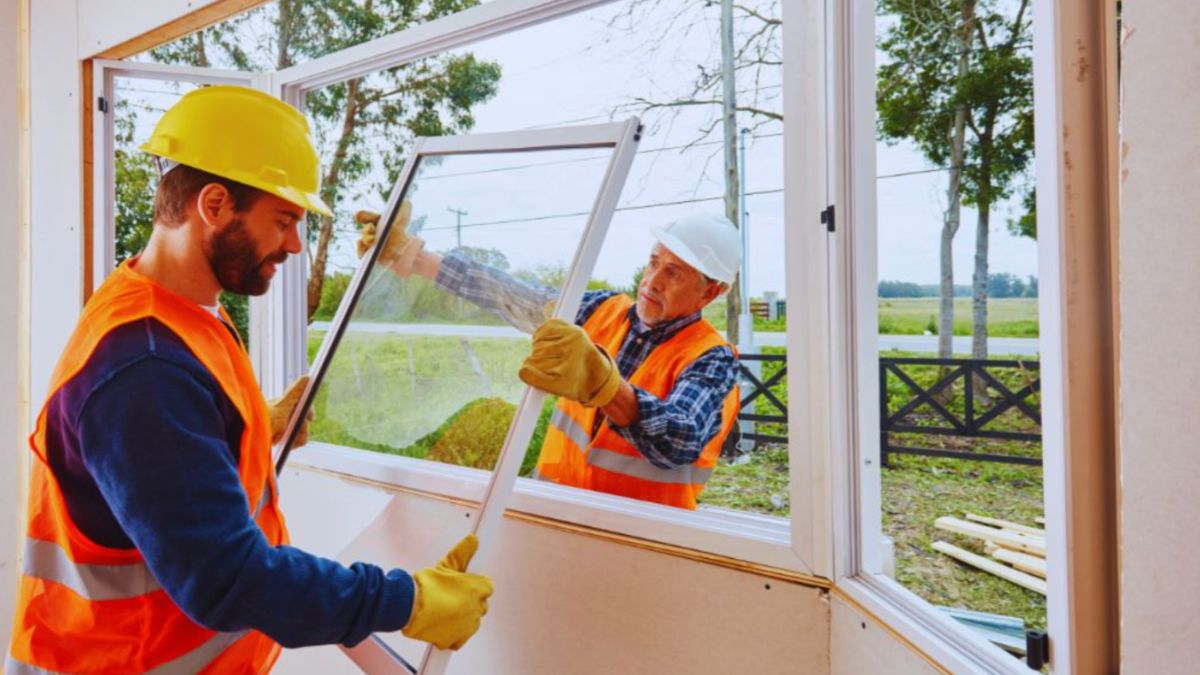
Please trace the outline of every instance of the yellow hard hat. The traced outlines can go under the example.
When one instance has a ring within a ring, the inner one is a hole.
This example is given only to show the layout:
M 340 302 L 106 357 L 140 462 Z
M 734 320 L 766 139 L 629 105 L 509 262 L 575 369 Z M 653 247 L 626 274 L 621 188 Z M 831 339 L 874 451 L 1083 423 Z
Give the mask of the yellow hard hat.
M 257 90 L 235 86 L 210 86 L 191 91 L 164 113 L 142 150 L 177 164 L 181 164 L 266 191 L 302 208 L 332 217 L 332 212 L 319 195 L 320 185 L 319 159 L 310 139 L 308 122 L 302 114 L 288 104 Z

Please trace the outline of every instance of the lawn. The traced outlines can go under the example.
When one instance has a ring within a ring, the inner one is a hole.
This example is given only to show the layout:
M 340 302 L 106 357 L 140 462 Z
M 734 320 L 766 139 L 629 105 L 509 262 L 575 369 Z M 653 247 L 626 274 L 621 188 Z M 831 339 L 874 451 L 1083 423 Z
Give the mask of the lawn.
M 938 298 L 879 298 L 879 333 L 893 335 L 920 335 L 937 333 Z M 990 337 L 1023 337 L 1036 338 L 1038 334 L 1038 307 L 1036 298 L 1002 298 L 989 300 L 988 325 Z M 955 298 L 954 335 L 971 336 L 972 324 L 971 298 Z M 704 309 L 704 317 L 720 330 L 725 330 L 725 302 L 714 302 Z M 786 318 L 769 321 L 755 317 L 754 330 L 766 332 L 782 332 L 786 330 Z
M 910 335 L 937 334 L 939 298 L 879 298 L 879 334 Z M 1036 298 L 1002 298 L 988 300 L 988 334 L 992 337 L 1038 337 L 1038 307 Z M 970 298 L 956 298 L 954 305 L 954 335 L 968 336 L 972 333 L 972 311 Z

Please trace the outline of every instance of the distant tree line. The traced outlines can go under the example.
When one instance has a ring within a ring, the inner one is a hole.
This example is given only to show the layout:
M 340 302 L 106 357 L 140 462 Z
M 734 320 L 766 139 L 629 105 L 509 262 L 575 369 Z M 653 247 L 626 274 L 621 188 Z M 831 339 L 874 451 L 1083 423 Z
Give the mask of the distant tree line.
M 1032 275 L 1024 279 L 1010 273 L 996 273 L 988 275 L 988 298 L 1038 298 L 1038 279 Z M 939 297 L 941 288 L 939 284 L 922 284 L 900 281 L 880 281 L 878 291 L 878 298 L 906 298 Z M 972 297 L 972 285 L 953 285 L 953 297 Z

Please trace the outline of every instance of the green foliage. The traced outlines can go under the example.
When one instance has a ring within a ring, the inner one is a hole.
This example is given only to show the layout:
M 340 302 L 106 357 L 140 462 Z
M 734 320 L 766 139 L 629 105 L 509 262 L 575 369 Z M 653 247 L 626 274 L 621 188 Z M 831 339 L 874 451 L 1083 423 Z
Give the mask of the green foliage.
M 911 139 L 931 163 L 943 167 L 951 161 L 951 135 L 956 109 L 965 108 L 968 130 L 964 156 L 962 202 L 986 208 L 1009 195 L 1015 181 L 1025 173 L 1033 154 L 1032 64 L 1029 49 L 1032 23 L 1027 15 L 1029 0 L 1019 0 L 1017 11 L 1009 15 L 1012 3 L 999 0 L 878 0 L 878 13 L 894 19 L 876 43 L 888 60 L 878 68 L 877 106 L 879 136 L 890 141 Z M 969 59 L 966 75 L 960 77 L 957 71 L 959 35 L 964 2 L 974 5 L 974 24 L 969 31 Z
M 1023 211 L 1021 216 L 1014 220 L 1010 219 L 1008 223 L 1008 231 L 1015 236 L 1023 236 L 1032 239 L 1037 239 L 1036 204 L 1036 189 L 1031 187 L 1023 195 Z
M 317 310 L 312 319 L 317 320 L 332 320 L 352 279 L 352 275 L 347 273 L 336 273 L 326 277 L 325 282 L 322 286 L 321 300 Z
M 219 302 L 233 322 L 241 337 L 244 344 L 249 345 L 250 343 L 248 296 L 234 294 L 226 292 L 222 292 L 219 297 Z
M 439 429 L 439 437 L 429 450 L 428 458 L 435 461 L 480 469 L 492 469 L 495 465 L 516 410 L 516 406 L 504 400 L 495 398 L 485 398 L 468 403 Z

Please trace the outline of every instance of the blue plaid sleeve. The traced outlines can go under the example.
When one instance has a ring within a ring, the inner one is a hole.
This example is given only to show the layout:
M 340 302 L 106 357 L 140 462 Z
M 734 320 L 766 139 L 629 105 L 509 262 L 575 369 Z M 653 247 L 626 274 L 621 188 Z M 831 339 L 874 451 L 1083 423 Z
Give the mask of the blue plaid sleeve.
M 706 352 L 680 374 L 665 401 L 635 386 L 640 416 L 639 421 L 627 427 L 612 426 L 615 431 L 635 446 L 650 463 L 662 469 L 671 469 L 695 463 L 706 445 L 720 430 L 722 403 L 736 382 L 737 362 L 730 347 L 716 347 Z
M 458 252 L 450 252 L 443 257 L 435 282 L 440 289 L 465 299 L 482 308 L 493 312 L 513 326 L 530 334 L 544 321 L 547 303 L 557 300 L 560 295 L 558 290 L 533 281 L 519 279 L 500 269 L 472 259 Z M 575 322 L 581 325 L 603 301 L 616 294 L 614 291 L 585 291 Z

